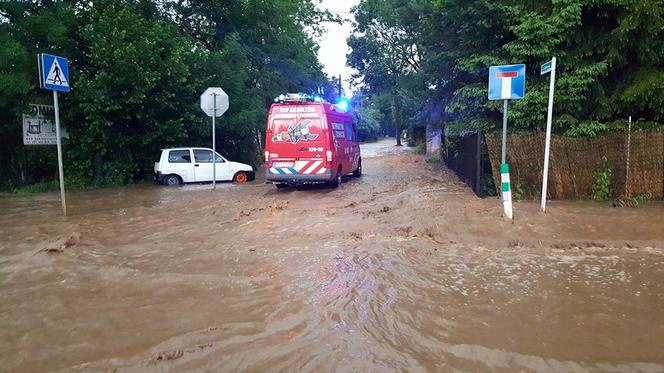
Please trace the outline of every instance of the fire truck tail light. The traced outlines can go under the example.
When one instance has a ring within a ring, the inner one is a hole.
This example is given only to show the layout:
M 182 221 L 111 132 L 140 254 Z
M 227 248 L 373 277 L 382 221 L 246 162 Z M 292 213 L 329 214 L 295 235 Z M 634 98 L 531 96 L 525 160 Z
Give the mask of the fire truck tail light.
M 326 153 L 326 158 L 327 162 L 332 162 L 332 152 L 331 150 L 327 150 Z
M 267 162 L 269 161 L 269 157 L 270 153 L 269 151 L 265 150 L 265 161 Z

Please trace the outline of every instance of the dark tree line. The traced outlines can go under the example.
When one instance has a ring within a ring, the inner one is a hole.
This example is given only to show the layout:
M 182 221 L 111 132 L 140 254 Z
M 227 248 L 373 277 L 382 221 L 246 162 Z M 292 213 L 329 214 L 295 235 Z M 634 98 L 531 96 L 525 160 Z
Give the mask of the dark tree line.
M 361 108 L 380 115 L 382 121 L 397 129 L 430 124 L 445 127 L 449 134 L 468 129 L 496 130 L 500 125 L 501 103 L 487 100 L 488 66 L 522 63 L 527 64 L 526 97 L 511 104 L 510 127 L 513 131 L 541 130 L 545 127 L 549 77 L 539 75 L 539 66 L 555 55 L 558 59 L 554 132 L 570 136 L 592 136 L 621 126 L 630 115 L 646 126 L 660 127 L 664 120 L 664 0 L 575 0 L 553 1 L 507 0 L 364 0 L 353 10 L 357 21 L 354 34 L 350 38 L 349 64 L 360 72 L 355 80 L 365 100 Z
M 220 86 L 230 95 L 231 108 L 218 122 L 218 149 L 231 158 L 252 163 L 257 162 L 259 131 L 264 128 L 268 106 L 277 94 L 288 92 L 335 92 L 334 86 L 324 74 L 316 56 L 317 46 L 313 38 L 321 29 L 321 21 L 335 20 L 330 14 L 317 10 L 313 0 L 186 0 L 171 1 L 125 0 L 33 0 L 0 2 L 0 160 L 0 189 L 9 190 L 37 181 L 55 179 L 55 148 L 51 146 L 23 146 L 21 118 L 31 103 L 52 104 L 51 93 L 38 88 L 36 53 L 49 53 L 67 57 L 70 61 L 71 92 L 60 95 L 61 121 L 71 137 L 64 141 L 66 182 L 78 184 L 124 183 L 148 176 L 161 148 L 172 146 L 207 146 L 210 142 L 210 123 L 199 107 L 199 96 L 207 86 Z

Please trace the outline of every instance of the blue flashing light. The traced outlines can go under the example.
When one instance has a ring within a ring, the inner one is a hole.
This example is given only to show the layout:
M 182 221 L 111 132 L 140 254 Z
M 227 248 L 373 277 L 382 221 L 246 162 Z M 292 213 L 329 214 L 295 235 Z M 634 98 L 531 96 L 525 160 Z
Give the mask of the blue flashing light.
M 350 107 L 350 103 L 349 99 L 345 98 L 339 98 L 336 105 L 338 109 L 345 112 L 346 110 L 347 112 Z

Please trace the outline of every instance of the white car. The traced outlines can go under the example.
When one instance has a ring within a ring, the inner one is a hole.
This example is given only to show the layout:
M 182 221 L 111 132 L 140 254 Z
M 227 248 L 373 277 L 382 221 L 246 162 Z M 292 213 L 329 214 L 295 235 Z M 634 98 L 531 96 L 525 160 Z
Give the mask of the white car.
M 213 165 L 212 150 L 208 148 L 173 148 L 169 149 L 162 149 L 160 161 L 155 163 L 154 170 L 158 182 L 168 185 L 178 185 L 184 183 L 209 182 L 213 181 Z M 216 181 L 233 181 L 239 183 L 244 183 L 255 179 L 255 173 L 251 165 L 244 164 L 227 160 L 216 152 Z

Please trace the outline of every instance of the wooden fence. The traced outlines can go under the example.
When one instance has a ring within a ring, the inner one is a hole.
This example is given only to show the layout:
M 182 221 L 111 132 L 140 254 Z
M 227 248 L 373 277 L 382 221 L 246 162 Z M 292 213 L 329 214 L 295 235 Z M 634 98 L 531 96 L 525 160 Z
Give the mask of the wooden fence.
M 601 135 L 591 138 L 572 138 L 553 135 L 552 140 L 548 187 L 549 199 L 565 199 L 588 198 L 592 195 L 593 175 L 599 161 L 605 155 L 608 160 L 608 168 L 612 170 L 611 185 L 613 197 L 632 196 L 649 192 L 653 198 L 660 199 L 664 198 L 664 132 L 652 130 L 632 132 L 629 150 L 629 180 L 626 180 L 628 145 L 628 132 Z M 513 190 L 520 187 L 528 198 L 539 198 L 541 193 L 545 136 L 542 132 L 525 135 L 508 135 L 507 161 L 510 166 L 510 177 Z M 501 139 L 499 134 L 485 136 L 492 167 L 494 181 L 500 181 L 500 169 Z

